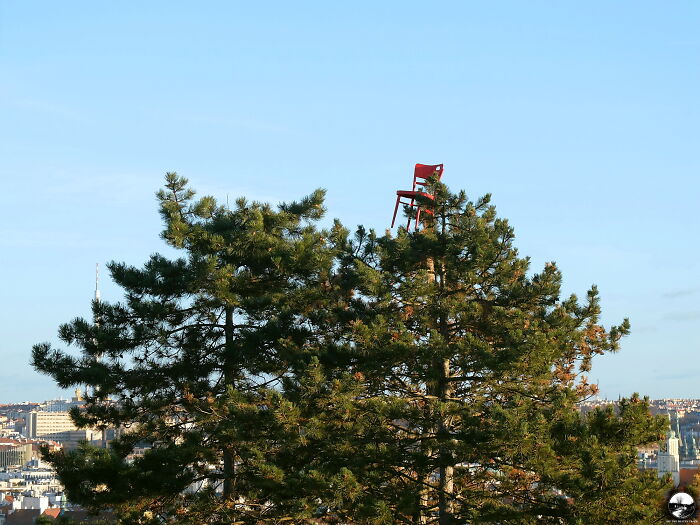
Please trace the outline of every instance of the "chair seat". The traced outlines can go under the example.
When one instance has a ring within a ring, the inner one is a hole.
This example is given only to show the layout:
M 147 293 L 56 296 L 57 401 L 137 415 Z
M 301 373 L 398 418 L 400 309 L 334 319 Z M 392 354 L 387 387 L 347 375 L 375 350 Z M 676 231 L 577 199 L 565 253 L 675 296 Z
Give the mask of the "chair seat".
M 396 194 L 401 197 L 408 197 L 412 198 L 419 197 L 427 198 L 433 200 L 434 200 L 434 196 L 425 192 L 418 191 L 404 190 L 397 190 Z

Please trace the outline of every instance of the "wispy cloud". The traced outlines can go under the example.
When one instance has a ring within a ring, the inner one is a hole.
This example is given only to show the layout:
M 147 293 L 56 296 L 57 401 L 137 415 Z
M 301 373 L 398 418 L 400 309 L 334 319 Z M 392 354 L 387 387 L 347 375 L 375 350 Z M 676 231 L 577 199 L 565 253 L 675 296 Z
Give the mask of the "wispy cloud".
M 689 321 L 700 320 L 700 311 L 686 311 L 682 312 L 671 312 L 664 315 L 663 318 L 664 320 L 681 322 L 685 321 Z
M 674 299 L 688 296 L 696 294 L 700 289 L 696 287 L 692 288 L 673 290 L 668 292 L 662 293 L 662 297 L 666 299 Z
M 694 369 L 696 370 L 685 371 L 677 373 L 669 374 L 658 374 L 654 375 L 654 378 L 660 380 L 679 380 L 693 378 L 700 378 L 700 369 Z
M 87 236 L 77 232 L 67 232 L 63 230 L 53 230 L 45 229 L 41 230 L 31 229 L 25 229 L 17 230 L 10 229 L 6 230 L 0 230 L 0 236 L 2 236 L 4 244 L 12 247 L 25 249 L 36 248 L 76 248 L 83 247 L 90 244 L 91 240 Z
M 9 89 L 4 85 L 3 94 L 3 104 L 6 110 L 11 109 L 15 109 L 24 113 L 29 112 L 49 118 L 56 118 L 83 124 L 87 124 L 93 122 L 86 115 L 74 106 L 69 106 L 62 102 L 58 102 L 49 98 L 38 96 L 34 97 L 19 93 L 21 89 L 26 89 L 26 87 L 13 86 Z

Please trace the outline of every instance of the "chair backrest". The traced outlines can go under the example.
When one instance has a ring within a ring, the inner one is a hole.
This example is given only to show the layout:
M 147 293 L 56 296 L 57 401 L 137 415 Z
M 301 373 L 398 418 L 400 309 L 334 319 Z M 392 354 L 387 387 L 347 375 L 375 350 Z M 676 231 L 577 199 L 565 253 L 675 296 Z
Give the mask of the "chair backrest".
M 416 164 L 414 169 L 413 188 L 413 192 L 421 188 L 427 184 L 429 178 L 436 174 L 438 181 L 441 179 L 444 169 L 443 164 L 433 165 Z

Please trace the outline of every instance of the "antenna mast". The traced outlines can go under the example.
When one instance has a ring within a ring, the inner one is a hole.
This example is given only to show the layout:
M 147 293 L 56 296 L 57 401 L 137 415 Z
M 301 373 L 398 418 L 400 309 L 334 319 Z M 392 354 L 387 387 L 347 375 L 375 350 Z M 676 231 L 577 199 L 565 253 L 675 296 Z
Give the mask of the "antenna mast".
M 99 281 L 99 263 L 96 263 L 95 285 L 95 299 L 99 304 L 100 300 Z
M 101 301 L 99 286 L 99 263 L 96 263 L 95 280 L 95 294 L 94 298 L 98 305 Z M 107 447 L 107 438 L 106 427 L 101 427 L 101 442 L 100 444 L 101 448 L 106 449 Z M 99 363 L 101 360 L 102 356 L 101 352 L 96 354 L 96 361 Z M 95 325 L 99 327 L 100 321 L 99 316 L 96 316 L 94 322 L 95 320 Z M 93 389 L 93 397 L 96 392 L 96 386 Z

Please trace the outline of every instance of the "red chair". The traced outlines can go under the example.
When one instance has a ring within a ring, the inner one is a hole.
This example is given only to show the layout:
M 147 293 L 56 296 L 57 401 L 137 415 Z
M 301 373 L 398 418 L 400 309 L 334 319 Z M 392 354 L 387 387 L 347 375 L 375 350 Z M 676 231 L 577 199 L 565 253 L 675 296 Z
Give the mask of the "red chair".
M 398 190 L 396 203 L 391 226 L 393 228 L 398 210 L 399 204 L 409 205 L 411 207 L 417 207 L 415 223 L 414 229 L 417 229 L 421 213 L 421 211 L 432 215 L 433 211 L 426 209 L 422 209 L 420 203 L 416 201 L 416 197 L 434 200 L 434 195 L 422 191 L 432 176 L 436 175 L 438 182 L 441 178 L 444 170 L 443 164 L 435 165 L 430 165 L 416 164 L 414 172 L 412 190 Z M 411 220 L 410 215 L 406 226 L 409 230 Z M 409 199 L 408 201 L 401 201 L 402 198 Z

